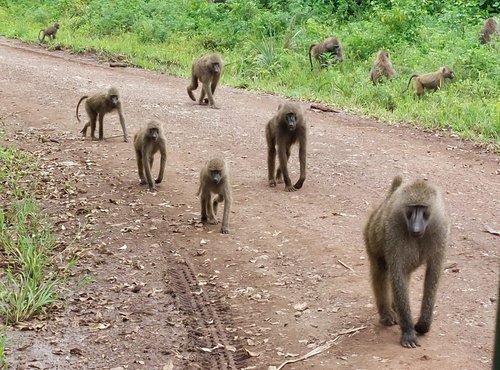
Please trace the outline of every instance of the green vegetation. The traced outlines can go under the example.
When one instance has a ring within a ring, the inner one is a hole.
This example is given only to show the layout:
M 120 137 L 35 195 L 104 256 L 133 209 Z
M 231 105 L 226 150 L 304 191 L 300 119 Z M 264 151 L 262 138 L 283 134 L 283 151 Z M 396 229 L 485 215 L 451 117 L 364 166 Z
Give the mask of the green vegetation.
M 7 327 L 4 326 L 0 327 L 0 369 L 7 369 L 7 363 L 5 359 L 5 347 L 7 336 L 6 332 L 6 328 Z
M 500 144 L 500 104 L 499 100 L 500 65 L 498 61 L 500 41 L 488 46 L 478 44 L 478 35 L 483 20 L 498 11 L 500 0 L 458 0 L 451 2 L 439 0 L 374 0 L 368 1 L 346 0 L 230 0 L 222 4 L 214 4 L 204 0 L 117 0 L 111 1 L 89 0 L 45 0 L 41 6 L 39 1 L 17 0 L 0 0 L 0 34 L 35 42 L 39 30 L 57 21 L 62 25 L 55 43 L 79 52 L 94 51 L 104 56 L 119 55 L 133 64 L 147 68 L 167 71 L 180 76 L 189 76 L 191 60 L 208 51 L 219 51 L 227 62 L 222 83 L 234 86 L 268 91 L 299 99 L 318 101 L 388 121 L 415 124 L 425 128 L 451 130 L 463 137 Z M 442 65 L 450 66 L 458 77 L 441 91 L 418 100 L 410 93 L 402 93 L 411 74 L 435 71 Z M 309 45 L 332 35 L 339 37 L 345 46 L 346 61 L 327 70 L 310 70 L 307 54 Z M 381 48 L 388 48 L 399 76 L 392 81 L 379 86 L 372 86 L 367 77 L 376 52 Z
M 56 288 L 58 281 L 51 267 L 55 240 L 49 226 L 31 194 L 33 190 L 34 182 L 26 177 L 31 175 L 36 165 L 36 160 L 27 154 L 16 150 L 0 147 L 0 193 L 6 204 L 1 204 L 0 211 L 0 264 L 0 321 L 10 324 L 25 320 L 42 311 L 44 307 L 57 299 Z M 3 334 L 0 338 L 0 369 L 3 359 L 3 346 L 5 339 Z

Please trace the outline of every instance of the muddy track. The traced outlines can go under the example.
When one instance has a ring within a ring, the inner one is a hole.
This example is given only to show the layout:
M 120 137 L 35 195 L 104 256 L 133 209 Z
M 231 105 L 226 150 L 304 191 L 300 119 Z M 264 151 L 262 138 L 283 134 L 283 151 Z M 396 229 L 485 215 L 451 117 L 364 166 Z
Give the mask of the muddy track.
M 227 303 L 205 284 L 200 284 L 190 263 L 180 257 L 169 259 L 169 275 L 172 279 L 172 285 L 179 307 L 189 318 L 187 325 L 189 334 L 198 353 L 198 361 L 203 369 L 226 370 L 232 370 L 241 369 L 244 365 L 244 360 L 248 358 L 239 341 L 230 340 L 227 331 L 233 331 L 233 337 L 236 330 Z

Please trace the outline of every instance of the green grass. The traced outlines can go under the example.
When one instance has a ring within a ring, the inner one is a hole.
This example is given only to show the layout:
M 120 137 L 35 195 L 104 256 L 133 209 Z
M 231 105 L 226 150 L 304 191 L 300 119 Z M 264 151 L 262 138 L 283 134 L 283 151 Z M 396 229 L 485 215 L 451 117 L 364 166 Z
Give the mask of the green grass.
M 55 242 L 50 226 L 39 208 L 35 199 L 30 195 L 33 191 L 34 181 L 26 181 L 27 176 L 34 176 L 33 172 L 36 162 L 30 155 L 13 149 L 0 147 L 0 193 L 5 202 L 0 209 L 0 276 L 0 316 L 4 323 L 11 324 L 26 320 L 41 312 L 51 303 L 55 302 L 58 298 L 56 291 L 59 281 L 55 274 L 52 261 Z
M 500 145 L 500 65 L 498 61 L 500 41 L 487 46 L 478 44 L 478 34 L 488 6 L 492 7 L 494 2 L 457 0 L 454 4 L 435 0 L 420 2 L 404 0 L 375 0 L 360 6 L 350 0 L 317 1 L 229 0 L 224 4 L 211 4 L 205 0 L 178 1 L 174 0 L 117 0 L 111 3 L 92 0 L 67 1 L 59 0 L 45 1 L 43 7 L 37 2 L 26 0 L 2 1 L 7 5 L 0 9 L 0 34 L 34 42 L 41 28 L 58 21 L 61 25 L 56 41 L 48 43 L 49 47 L 61 45 L 77 52 L 92 51 L 106 58 L 117 55 L 135 65 L 188 77 L 192 60 L 203 53 L 216 51 L 222 54 L 226 63 L 222 82 L 228 85 L 270 92 L 294 98 L 317 101 L 394 123 L 404 123 L 431 129 L 453 131 L 461 137 Z M 342 40 L 346 53 L 346 61 L 327 70 L 310 70 L 307 52 L 309 45 L 333 34 Z M 403 93 L 410 75 L 434 71 L 444 65 L 452 67 L 457 77 L 440 91 L 416 99 L 412 91 Z M 380 47 L 390 51 L 398 76 L 388 83 L 373 87 L 368 78 L 372 60 Z
M 5 347 L 7 338 L 6 327 L 1 325 L 0 330 L 0 370 L 7 369 L 7 363 L 5 357 Z

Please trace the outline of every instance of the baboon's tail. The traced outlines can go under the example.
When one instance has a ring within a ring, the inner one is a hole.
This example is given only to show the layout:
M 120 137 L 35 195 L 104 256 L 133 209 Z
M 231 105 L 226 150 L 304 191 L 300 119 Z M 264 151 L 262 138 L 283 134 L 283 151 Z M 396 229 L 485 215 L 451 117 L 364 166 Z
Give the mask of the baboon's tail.
M 309 48 L 309 58 L 311 69 L 311 71 L 313 71 L 313 67 L 311 53 L 312 48 L 317 44 L 311 44 Z
M 408 82 L 408 84 L 406 88 L 402 93 L 405 93 L 408 89 L 412 79 L 415 77 L 417 77 L 419 76 L 415 74 L 411 76 Z
M 76 117 L 79 123 L 80 121 L 81 123 L 80 117 L 79 119 L 79 114 L 78 112 L 80 103 L 85 99 L 89 97 L 87 96 L 83 96 L 79 101 L 76 108 Z

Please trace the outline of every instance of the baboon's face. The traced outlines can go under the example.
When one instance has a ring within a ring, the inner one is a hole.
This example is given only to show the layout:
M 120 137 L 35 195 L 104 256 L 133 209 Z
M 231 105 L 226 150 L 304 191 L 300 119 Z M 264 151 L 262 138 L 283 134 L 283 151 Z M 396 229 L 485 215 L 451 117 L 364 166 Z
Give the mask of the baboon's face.
M 220 73 L 221 69 L 219 63 L 213 63 L 212 66 L 213 71 L 216 73 Z
M 215 184 L 219 184 L 222 178 L 222 172 L 218 170 L 210 170 L 210 178 L 214 185 Z
M 290 112 L 286 114 L 285 119 L 286 125 L 289 131 L 295 131 L 297 123 L 297 119 L 295 114 L 291 112 Z
M 427 206 L 415 205 L 411 205 L 406 207 L 405 216 L 408 230 L 409 234 L 413 237 L 419 238 L 423 236 L 426 230 L 428 223 L 430 214 Z
M 110 101 L 113 106 L 117 106 L 119 102 L 119 97 L 116 95 L 110 95 L 109 100 L 110 98 Z
M 159 136 L 159 132 L 157 128 L 150 128 L 148 134 L 149 138 L 153 141 L 157 141 Z
M 447 68 L 443 68 L 443 73 L 444 77 L 451 79 L 453 79 L 455 77 L 454 73 L 451 69 Z

